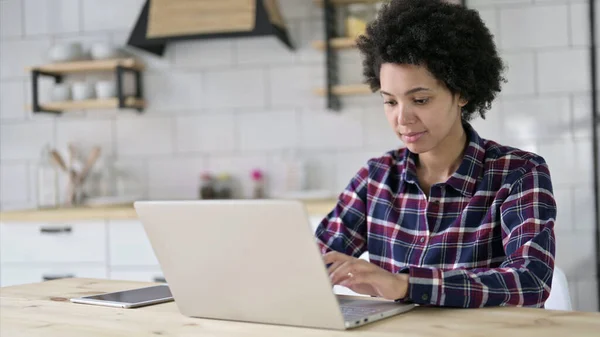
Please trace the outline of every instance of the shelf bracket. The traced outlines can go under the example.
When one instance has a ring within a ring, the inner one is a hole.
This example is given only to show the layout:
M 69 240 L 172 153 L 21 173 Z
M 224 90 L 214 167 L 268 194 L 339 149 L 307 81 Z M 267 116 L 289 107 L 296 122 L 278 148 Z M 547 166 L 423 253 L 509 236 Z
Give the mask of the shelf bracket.
M 334 51 L 331 44 L 331 39 L 337 37 L 336 26 L 336 9 L 330 0 L 324 0 L 323 7 L 324 5 L 324 16 L 325 38 L 326 66 L 326 86 L 327 108 L 338 112 L 341 108 L 341 103 L 339 97 L 333 93 L 333 87 L 339 83 L 338 70 L 338 62 L 337 55 Z
M 126 72 L 130 72 L 134 75 L 136 88 L 136 92 L 135 97 L 142 100 L 143 94 L 142 79 L 141 75 L 141 71 L 131 68 L 124 67 L 120 65 L 116 67 L 116 86 L 118 101 L 118 106 L 120 109 L 127 108 L 132 108 L 128 106 L 127 107 L 126 103 L 124 91 L 124 75 Z M 142 112 L 143 108 L 139 107 L 135 108 L 138 112 Z
M 62 83 L 63 79 L 62 75 L 46 72 L 35 69 L 31 71 L 32 79 L 32 111 L 35 113 L 40 113 L 42 112 L 47 113 L 60 114 L 63 112 L 59 110 L 42 109 L 39 103 L 39 80 L 41 76 L 52 77 L 55 81 L 55 83 Z

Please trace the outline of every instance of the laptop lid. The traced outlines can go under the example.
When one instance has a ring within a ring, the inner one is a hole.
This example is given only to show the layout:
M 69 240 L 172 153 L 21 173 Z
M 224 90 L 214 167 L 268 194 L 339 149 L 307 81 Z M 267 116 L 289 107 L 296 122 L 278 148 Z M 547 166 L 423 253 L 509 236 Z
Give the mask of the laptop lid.
M 179 309 L 185 316 L 333 329 L 344 329 L 344 322 L 303 204 L 297 201 L 279 200 L 214 200 L 208 201 L 141 201 L 133 204 L 143 225 Z

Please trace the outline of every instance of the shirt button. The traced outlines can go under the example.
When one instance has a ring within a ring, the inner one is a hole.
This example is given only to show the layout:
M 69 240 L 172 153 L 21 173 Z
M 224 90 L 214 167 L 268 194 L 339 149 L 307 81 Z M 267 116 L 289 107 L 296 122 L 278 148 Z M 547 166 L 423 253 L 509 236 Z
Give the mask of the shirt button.
M 423 237 L 422 238 L 421 236 L 420 241 L 422 244 L 425 240 L 425 238 Z
M 428 301 L 429 298 L 427 294 L 423 294 L 421 298 L 423 301 Z

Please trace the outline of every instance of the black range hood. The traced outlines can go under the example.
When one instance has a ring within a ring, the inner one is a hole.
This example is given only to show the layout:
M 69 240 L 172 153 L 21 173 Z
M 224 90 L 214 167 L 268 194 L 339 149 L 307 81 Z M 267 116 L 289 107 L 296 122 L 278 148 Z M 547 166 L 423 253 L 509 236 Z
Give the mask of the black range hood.
M 133 29 L 130 34 L 127 45 L 146 51 L 159 56 L 163 55 L 168 42 L 180 40 L 225 38 L 263 36 L 274 35 L 291 50 L 294 49 L 278 6 L 278 0 L 147 0 L 144 5 Z

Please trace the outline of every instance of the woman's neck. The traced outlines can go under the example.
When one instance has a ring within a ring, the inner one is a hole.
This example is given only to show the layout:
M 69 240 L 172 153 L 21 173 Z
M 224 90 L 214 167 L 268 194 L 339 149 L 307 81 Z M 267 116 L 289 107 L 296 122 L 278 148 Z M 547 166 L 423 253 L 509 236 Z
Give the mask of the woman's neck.
M 444 181 L 456 171 L 460 165 L 467 140 L 467 135 L 460 120 L 452 128 L 449 134 L 441 141 L 437 147 L 425 153 L 419 154 L 419 159 L 418 170 L 424 175 L 430 177 L 434 177 Z

